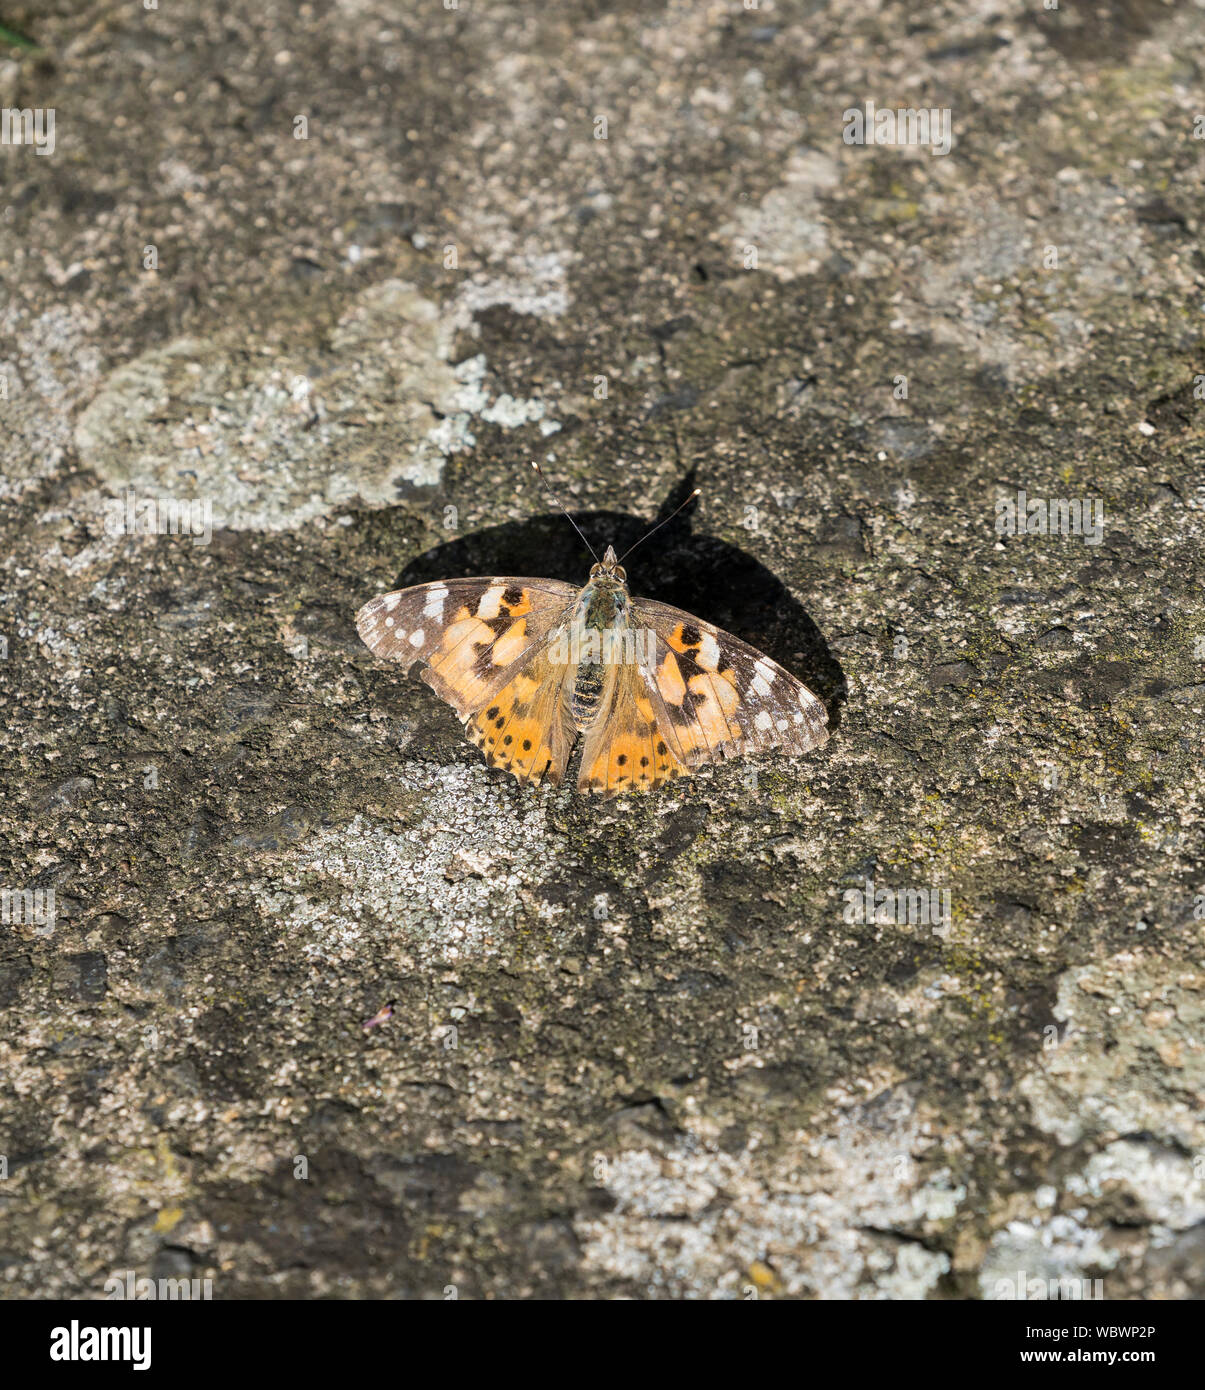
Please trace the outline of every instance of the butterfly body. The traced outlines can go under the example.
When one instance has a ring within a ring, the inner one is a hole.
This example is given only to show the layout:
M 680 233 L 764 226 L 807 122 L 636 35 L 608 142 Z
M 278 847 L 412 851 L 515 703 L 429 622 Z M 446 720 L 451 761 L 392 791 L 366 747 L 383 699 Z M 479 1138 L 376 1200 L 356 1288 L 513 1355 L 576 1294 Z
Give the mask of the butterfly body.
M 586 732 L 598 717 L 603 703 L 608 665 L 606 647 L 610 635 L 612 655 L 618 642 L 621 653 L 630 622 L 630 606 L 622 569 L 613 574 L 594 573 L 574 602 L 574 614 L 570 621 L 567 647 L 570 656 L 575 656 L 572 684 L 571 709 L 575 725 L 579 732 Z
M 610 547 L 581 590 L 551 579 L 491 578 L 442 581 L 378 596 L 357 613 L 358 632 L 374 654 L 410 665 L 424 662 L 423 679 L 454 709 L 491 766 L 502 767 L 524 783 L 561 782 L 576 738 L 585 737 L 578 790 L 606 795 L 651 788 L 712 761 L 772 749 L 803 754 L 827 738 L 827 715 L 822 703 L 791 674 L 743 641 L 669 605 L 630 597 L 623 568 Z
M 601 709 L 604 690 L 604 670 L 596 663 L 587 663 L 578 667 L 572 686 L 571 709 L 575 726 L 578 732 L 586 732 L 597 719 Z

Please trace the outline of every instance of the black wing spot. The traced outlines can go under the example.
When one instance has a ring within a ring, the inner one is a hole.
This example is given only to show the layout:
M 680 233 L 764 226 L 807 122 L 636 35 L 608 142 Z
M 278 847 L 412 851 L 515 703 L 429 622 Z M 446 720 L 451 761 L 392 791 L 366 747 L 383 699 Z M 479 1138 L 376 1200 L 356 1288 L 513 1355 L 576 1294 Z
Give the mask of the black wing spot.
M 648 767 L 650 759 L 646 756 L 643 756 L 640 761 L 641 767 Z
M 523 751 L 527 752 L 531 750 L 532 744 L 530 739 L 525 739 L 522 745 Z
M 499 707 L 496 705 L 488 709 L 486 717 L 488 720 L 492 720 L 496 719 L 499 713 Z
M 627 758 L 625 754 L 619 754 L 616 760 L 618 765 L 622 766 L 626 764 Z

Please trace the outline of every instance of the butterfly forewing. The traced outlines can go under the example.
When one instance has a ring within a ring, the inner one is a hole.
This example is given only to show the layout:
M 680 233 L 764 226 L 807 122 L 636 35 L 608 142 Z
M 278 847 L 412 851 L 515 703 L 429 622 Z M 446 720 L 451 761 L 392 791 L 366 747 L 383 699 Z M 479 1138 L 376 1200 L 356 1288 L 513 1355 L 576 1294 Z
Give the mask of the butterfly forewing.
M 788 753 L 806 753 L 827 739 L 827 713 L 821 701 L 790 673 L 747 643 L 678 609 L 654 601 L 640 600 L 633 602 L 634 620 L 648 625 L 655 634 L 655 661 L 644 676 L 656 711 L 664 714 L 666 741 L 688 767 L 776 747 Z
M 547 642 L 577 590 L 557 580 L 506 577 L 458 579 L 425 584 L 379 596 L 360 608 L 356 618 L 359 634 L 375 655 L 400 662 L 407 671 L 416 661 L 425 664 L 423 679 L 463 718 L 481 711 Z

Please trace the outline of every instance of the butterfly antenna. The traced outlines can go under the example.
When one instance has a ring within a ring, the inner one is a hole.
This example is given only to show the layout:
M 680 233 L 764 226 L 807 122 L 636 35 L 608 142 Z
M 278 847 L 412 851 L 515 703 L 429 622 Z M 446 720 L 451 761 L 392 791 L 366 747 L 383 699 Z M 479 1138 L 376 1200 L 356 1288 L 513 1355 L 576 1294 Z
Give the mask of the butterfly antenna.
M 549 484 L 538 463 L 532 459 L 532 465 L 539 476 L 550 498 L 558 509 L 562 511 L 586 546 L 596 563 L 601 563 L 590 544 L 570 514 L 561 503 Z
M 700 494 L 701 489 L 696 488 L 675 511 L 654 526 L 621 556 L 618 564 L 622 562 L 636 548 L 675 517 Z

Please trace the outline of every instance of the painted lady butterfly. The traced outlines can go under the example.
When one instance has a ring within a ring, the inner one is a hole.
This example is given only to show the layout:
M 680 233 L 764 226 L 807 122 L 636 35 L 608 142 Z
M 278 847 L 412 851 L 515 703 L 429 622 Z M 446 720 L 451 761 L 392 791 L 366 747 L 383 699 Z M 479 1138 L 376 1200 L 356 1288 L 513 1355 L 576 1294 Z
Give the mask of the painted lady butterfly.
M 738 638 L 666 604 L 629 596 L 625 572 L 610 546 L 583 588 L 542 578 L 466 578 L 424 584 L 375 597 L 355 615 L 359 634 L 374 654 L 409 667 L 424 662 L 423 680 L 454 709 L 490 766 L 504 768 L 523 783 L 562 782 L 578 733 L 585 735 L 578 789 L 608 795 L 653 787 L 707 763 L 771 749 L 802 755 L 827 739 L 827 712 L 821 701 L 781 666 Z

